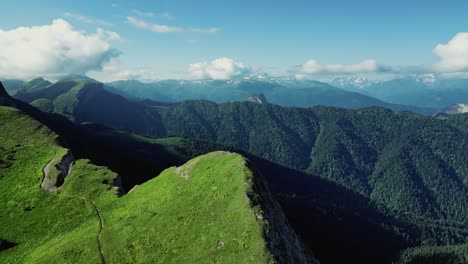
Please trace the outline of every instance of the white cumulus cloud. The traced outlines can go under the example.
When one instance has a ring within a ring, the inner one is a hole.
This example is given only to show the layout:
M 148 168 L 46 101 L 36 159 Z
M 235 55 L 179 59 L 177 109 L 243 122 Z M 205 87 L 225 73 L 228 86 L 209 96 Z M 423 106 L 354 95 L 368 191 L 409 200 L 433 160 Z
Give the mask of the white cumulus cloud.
M 223 80 L 227 80 L 236 77 L 246 76 L 252 72 L 251 68 L 245 65 L 240 62 L 237 62 L 229 58 L 223 57 L 207 62 L 202 62 L 190 64 L 188 70 L 190 76 L 196 79 L 206 79 Z
M 325 74 L 345 74 L 368 73 L 380 71 L 381 67 L 377 63 L 376 61 L 371 59 L 367 60 L 354 64 L 322 64 L 315 60 L 311 59 L 302 65 L 296 77 L 303 77 L 308 75 Z
M 62 19 L 56 19 L 50 25 L 27 27 L 21 27 L 14 29 L 5 31 L 0 28 L 0 76 L 4 78 L 16 78 L 25 79 L 40 76 L 53 79 L 59 78 L 66 75 L 86 73 L 91 70 L 100 70 L 104 64 L 112 58 L 116 57 L 120 54 L 110 46 L 111 41 L 121 39 L 117 33 L 106 31 L 102 29 L 97 29 L 95 33 L 89 34 L 74 28 L 66 21 Z
M 443 72 L 457 72 L 468 71 L 468 32 L 460 32 L 455 35 L 447 44 L 439 44 L 433 49 L 433 53 L 441 59 L 435 66 L 436 70 Z
M 156 71 L 150 68 L 141 67 L 139 68 L 123 68 L 118 58 L 112 58 L 109 62 L 105 63 L 100 71 L 92 71 L 88 73 L 89 76 L 98 80 L 102 82 L 109 82 L 121 80 L 136 80 L 148 82 L 155 81 L 160 77 L 156 72 Z

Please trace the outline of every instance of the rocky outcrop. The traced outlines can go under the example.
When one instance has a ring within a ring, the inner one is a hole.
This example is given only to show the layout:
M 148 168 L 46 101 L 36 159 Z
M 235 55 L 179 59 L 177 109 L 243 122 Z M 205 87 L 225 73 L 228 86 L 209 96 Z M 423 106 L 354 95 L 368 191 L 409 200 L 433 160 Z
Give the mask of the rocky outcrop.
M 467 113 L 468 111 L 468 104 L 459 103 L 440 110 L 432 115 L 434 116 L 432 117 L 439 118 L 445 118 L 450 115 L 456 114 L 460 114 Z
M 126 192 L 123 186 L 122 180 L 122 176 L 120 175 L 118 175 L 113 181 L 112 185 L 113 187 L 116 191 L 117 196 L 120 197 L 126 194 Z
M 44 177 L 41 183 L 41 188 L 46 191 L 51 192 L 57 190 L 63 183 L 66 177 L 70 174 L 72 170 L 72 166 L 75 160 L 71 152 L 69 150 L 64 156 L 60 157 L 54 156 L 51 161 L 47 164 L 43 170 Z
M 269 189 L 264 178 L 256 168 L 246 159 L 246 166 L 249 167 L 254 174 L 252 189 L 248 196 L 249 199 L 252 206 L 261 208 L 261 212 L 256 213 L 257 220 L 261 220 L 265 222 L 264 229 L 264 234 L 268 249 L 275 259 L 275 263 L 319 263 L 305 247 L 288 223 L 284 213 L 278 202 L 273 199 Z
M 268 102 L 264 94 L 262 93 L 258 94 L 253 94 L 253 95 L 248 97 L 246 101 L 251 102 L 252 102 L 260 104 L 267 104 Z

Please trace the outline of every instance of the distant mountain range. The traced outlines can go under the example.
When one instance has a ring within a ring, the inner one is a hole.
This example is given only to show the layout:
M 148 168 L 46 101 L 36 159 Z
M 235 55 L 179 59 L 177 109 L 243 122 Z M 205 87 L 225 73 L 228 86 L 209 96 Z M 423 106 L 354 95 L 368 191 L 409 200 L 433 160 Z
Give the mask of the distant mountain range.
M 42 112 L 18 100 L 9 98 L 3 90 L 0 103 L 17 107 L 57 129 L 61 139 L 74 144 L 70 148 L 85 152 L 87 157 L 98 157 L 100 161 L 122 173 L 131 188 L 142 181 L 134 179 L 148 173 L 133 173 L 131 163 L 139 164 L 135 157 L 142 159 L 141 163 L 148 166 L 181 151 L 198 153 L 214 149 L 235 150 L 252 159 L 266 178 L 273 195 L 280 203 L 293 228 L 318 258 L 326 263 L 340 263 L 347 261 L 358 263 L 390 263 L 396 259 L 401 250 L 414 246 L 467 243 L 466 209 L 467 199 L 467 157 L 464 153 L 468 145 L 466 114 L 454 115 L 442 120 L 407 112 L 397 113 L 377 107 L 355 110 L 326 107 L 298 108 L 246 102 L 247 96 L 240 101 L 218 104 L 204 100 L 192 100 L 180 103 L 165 104 L 149 101 L 131 100 L 107 91 L 101 83 L 88 79 L 68 78 L 52 84 L 40 79 L 24 84 L 14 92 L 15 96 L 40 109 L 67 117 L 74 125 L 62 119 L 52 122 L 57 117 Z M 185 146 L 174 146 L 159 158 L 153 154 L 154 148 L 129 143 L 135 138 L 147 143 L 166 141 L 136 135 L 135 133 L 158 137 L 177 136 L 194 139 L 188 151 Z M 437 248 L 442 254 L 458 255 L 459 248 Z M 93 131 L 83 139 L 79 123 Z M 419 248 L 407 254 L 420 255 Z M 102 125 L 121 130 L 117 131 L 105 129 Z M 125 152 L 131 161 L 125 161 Z
M 424 74 L 412 77 L 400 78 L 388 80 L 373 80 L 361 77 L 342 77 L 334 79 L 328 83 L 311 80 L 298 80 L 294 78 L 277 78 L 264 74 L 253 74 L 246 77 L 230 80 L 167 80 L 145 83 L 133 80 L 112 82 L 104 85 L 105 89 L 130 99 L 148 99 L 161 102 L 179 102 L 185 100 L 195 100 L 202 99 L 209 100 L 219 103 L 233 101 L 242 101 L 254 94 L 262 93 L 269 102 L 285 106 L 311 107 L 317 105 L 333 106 L 353 109 L 370 106 L 379 106 L 398 111 L 406 110 L 428 115 L 433 114 L 437 109 L 441 109 L 455 104 L 468 102 L 468 79 L 452 79 L 442 78 L 436 74 Z M 46 81 L 39 78 L 28 82 L 17 80 L 3 80 L 5 89 L 12 95 L 26 86 L 32 93 L 35 85 L 51 85 Z M 93 80 L 88 77 L 80 75 L 66 77 L 67 79 Z
M 194 81 L 180 80 L 169 80 L 150 83 L 143 83 L 135 81 L 122 81 L 105 84 L 105 88 L 109 91 L 116 93 L 128 98 L 141 98 L 165 102 L 176 102 L 186 100 L 195 100 L 204 99 L 219 103 L 234 101 L 242 101 L 254 94 L 263 94 L 268 102 L 284 106 L 309 107 L 319 105 L 339 107 L 353 109 L 372 106 L 379 106 L 388 108 L 397 111 L 407 110 L 427 115 L 431 114 L 436 110 L 431 108 L 416 107 L 408 105 L 391 104 L 360 93 L 348 91 L 318 81 L 300 80 L 292 80 L 268 79 L 262 80 L 243 79 L 239 80 L 229 80 L 225 81 L 215 80 Z
M 401 78 L 384 81 L 373 81 L 361 78 L 344 78 L 333 80 L 332 84 L 347 90 L 354 91 L 371 96 L 384 101 L 395 104 L 411 105 L 419 107 L 426 107 L 438 109 L 444 108 L 459 103 L 468 103 L 468 79 L 451 79 L 441 78 L 435 74 L 425 74 L 414 77 Z

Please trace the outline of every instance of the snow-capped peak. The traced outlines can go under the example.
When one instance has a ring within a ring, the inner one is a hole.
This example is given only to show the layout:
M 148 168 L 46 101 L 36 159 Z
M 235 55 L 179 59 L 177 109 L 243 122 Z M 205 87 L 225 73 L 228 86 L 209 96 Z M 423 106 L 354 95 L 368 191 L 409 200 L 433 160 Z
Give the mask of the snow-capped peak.
M 250 80 L 269 80 L 270 78 L 271 77 L 267 74 L 263 72 L 256 72 L 258 73 L 253 73 L 249 75 L 244 77 L 243 79 Z
M 423 74 L 419 75 L 416 77 L 416 81 L 422 83 L 429 85 L 433 84 L 438 80 L 438 76 L 434 73 L 426 73 L 428 74 Z
M 348 88 L 350 87 L 355 88 L 362 89 L 373 84 L 377 82 L 377 81 L 370 80 L 366 78 L 354 76 L 355 77 L 342 77 L 336 78 L 330 82 L 332 83 L 330 84 L 337 86 L 341 88 Z

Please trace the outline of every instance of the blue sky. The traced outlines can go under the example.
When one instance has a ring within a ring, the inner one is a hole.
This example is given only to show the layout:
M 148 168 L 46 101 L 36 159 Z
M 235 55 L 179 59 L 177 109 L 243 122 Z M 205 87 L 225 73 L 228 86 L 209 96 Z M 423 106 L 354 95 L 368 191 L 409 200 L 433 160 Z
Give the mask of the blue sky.
M 437 55 L 433 51 L 438 44 L 446 44 L 459 33 L 468 31 L 468 1 L 384 1 L 380 0 L 356 1 L 272 1 L 229 1 L 225 0 L 193 1 L 170 0 L 162 1 L 21 1 L 1 0 L 0 7 L 2 14 L 0 21 L 0 29 L 11 34 L 19 27 L 26 27 L 50 25 L 54 19 L 64 19 L 75 31 L 84 31 L 89 37 L 98 28 L 119 34 L 119 39 L 105 39 L 115 54 L 108 53 L 89 67 L 96 71 L 112 57 L 113 61 L 110 71 L 117 77 L 129 77 L 139 78 L 138 74 L 147 75 L 141 79 L 185 78 L 192 63 L 199 72 L 198 78 L 218 77 L 216 70 L 227 65 L 233 69 L 226 76 L 255 71 L 264 71 L 273 75 L 290 74 L 301 71 L 307 75 L 339 74 L 360 73 L 360 63 L 366 60 L 374 61 L 363 72 L 368 73 L 384 67 L 403 69 L 412 66 L 425 69 L 444 60 L 453 64 L 454 56 L 447 59 L 453 52 L 449 50 Z M 445 67 L 443 71 L 466 72 L 465 65 L 454 67 Z M 464 54 L 464 36 L 461 42 L 455 49 L 458 55 Z M 215 65 L 212 61 L 219 58 L 228 58 Z M 88 70 L 83 65 L 72 69 Z M 312 59 L 308 68 L 303 66 Z

